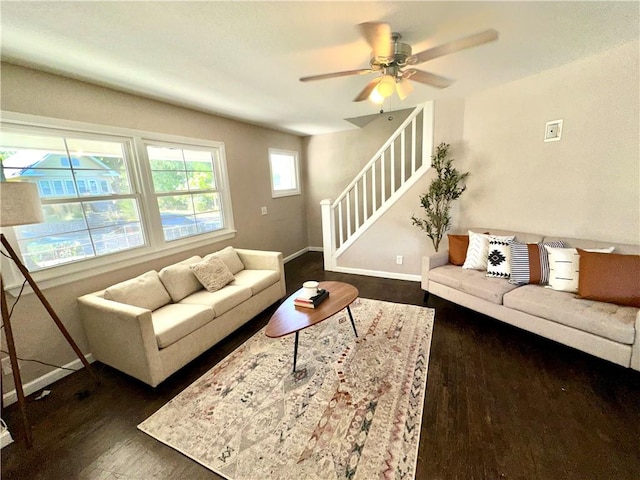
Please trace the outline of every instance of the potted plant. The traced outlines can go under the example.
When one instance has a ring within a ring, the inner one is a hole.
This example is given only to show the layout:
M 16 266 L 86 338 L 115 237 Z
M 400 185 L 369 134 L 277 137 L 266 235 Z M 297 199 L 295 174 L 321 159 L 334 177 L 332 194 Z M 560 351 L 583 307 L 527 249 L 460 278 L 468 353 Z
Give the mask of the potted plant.
M 432 181 L 427 192 L 420 196 L 420 202 L 424 212 L 424 217 L 420 218 L 412 215 L 412 224 L 422 229 L 432 241 L 435 251 L 439 250 L 439 245 L 445 233 L 451 226 L 450 208 L 453 201 L 459 198 L 466 188 L 464 182 L 469 173 L 461 173 L 452 165 L 454 159 L 449 157 L 449 144 L 443 142 L 438 145 L 435 153 L 432 157 L 432 166 L 436 172 L 436 176 Z

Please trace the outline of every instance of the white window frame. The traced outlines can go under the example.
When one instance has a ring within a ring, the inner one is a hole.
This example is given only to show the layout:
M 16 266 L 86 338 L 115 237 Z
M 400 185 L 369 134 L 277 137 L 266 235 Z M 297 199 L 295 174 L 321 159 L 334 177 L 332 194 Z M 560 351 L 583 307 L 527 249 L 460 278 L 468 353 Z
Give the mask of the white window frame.
M 160 258 L 234 238 L 236 231 L 234 225 L 230 188 L 227 171 L 224 142 L 207 140 L 115 127 L 2 111 L 2 127 L 15 128 L 36 133 L 38 129 L 57 130 L 67 136 L 78 134 L 85 136 L 95 135 L 101 139 L 110 136 L 128 139 L 131 150 L 129 172 L 135 195 L 139 202 L 140 220 L 146 235 L 146 245 L 134 249 L 91 258 L 83 261 L 61 265 L 43 270 L 33 271 L 32 275 L 41 288 L 48 288 L 69 283 L 103 274 L 133 265 L 145 263 Z M 209 149 L 214 148 L 218 149 L 218 180 L 222 203 L 225 225 L 223 229 L 168 242 L 164 241 L 158 208 L 155 199 L 149 163 L 147 157 L 144 142 L 179 144 L 185 149 L 202 147 Z M 0 260 L 2 264 L 3 277 L 7 290 L 13 294 L 17 294 L 24 279 L 14 263 L 2 256 Z M 19 255 L 18 245 L 12 226 L 0 229 Z
M 297 151 L 293 151 L 275 148 L 268 148 L 269 163 L 270 179 L 272 198 L 276 198 L 297 195 L 301 194 L 300 176 L 299 159 L 299 155 Z M 276 190 L 274 183 L 274 172 L 272 155 L 275 154 L 280 155 L 284 155 L 293 157 L 294 174 L 296 185 L 294 188 L 283 190 Z

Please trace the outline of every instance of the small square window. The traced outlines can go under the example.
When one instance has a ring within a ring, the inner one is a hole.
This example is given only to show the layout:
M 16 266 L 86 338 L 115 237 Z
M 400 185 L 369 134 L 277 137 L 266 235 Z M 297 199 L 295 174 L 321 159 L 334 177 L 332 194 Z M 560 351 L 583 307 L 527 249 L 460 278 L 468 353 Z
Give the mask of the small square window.
M 275 149 L 269 149 L 269 163 L 270 167 L 272 198 L 294 195 L 298 195 L 301 193 L 299 175 L 298 152 Z

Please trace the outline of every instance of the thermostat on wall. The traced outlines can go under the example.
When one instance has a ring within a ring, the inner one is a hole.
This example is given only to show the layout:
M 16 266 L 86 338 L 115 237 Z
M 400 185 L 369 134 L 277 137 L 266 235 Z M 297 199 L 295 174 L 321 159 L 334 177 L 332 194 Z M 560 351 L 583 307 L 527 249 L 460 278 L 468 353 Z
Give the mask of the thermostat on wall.
M 560 120 L 555 120 L 547 122 L 545 128 L 544 142 L 559 141 L 561 138 L 563 120 L 559 119 Z

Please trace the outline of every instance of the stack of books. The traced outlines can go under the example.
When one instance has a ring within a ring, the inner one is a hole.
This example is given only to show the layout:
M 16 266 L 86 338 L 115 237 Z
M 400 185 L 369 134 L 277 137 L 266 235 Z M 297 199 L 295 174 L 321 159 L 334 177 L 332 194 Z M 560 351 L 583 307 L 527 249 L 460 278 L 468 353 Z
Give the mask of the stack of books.
M 316 295 L 309 298 L 310 297 L 299 296 L 294 299 L 294 305 L 299 307 L 310 308 L 315 308 L 323 301 L 329 296 L 329 292 L 324 289 L 320 289 Z

